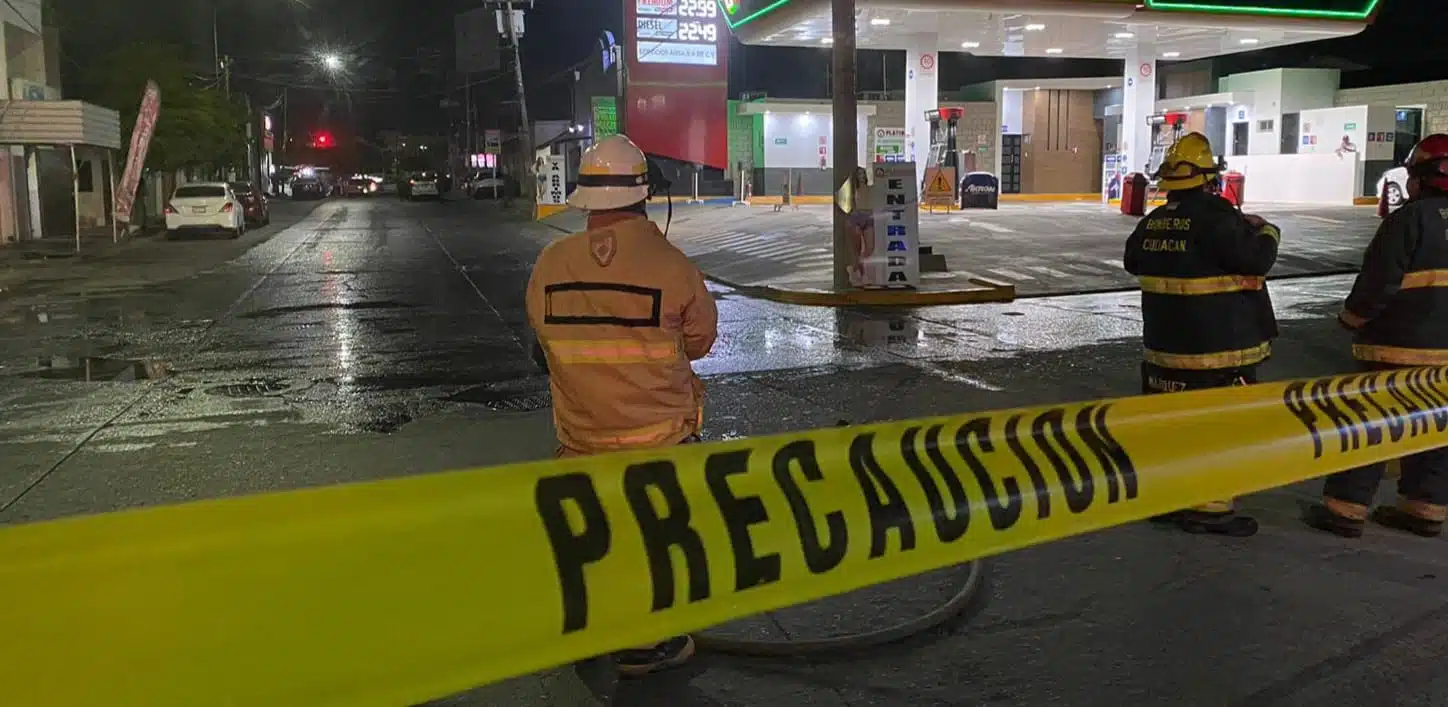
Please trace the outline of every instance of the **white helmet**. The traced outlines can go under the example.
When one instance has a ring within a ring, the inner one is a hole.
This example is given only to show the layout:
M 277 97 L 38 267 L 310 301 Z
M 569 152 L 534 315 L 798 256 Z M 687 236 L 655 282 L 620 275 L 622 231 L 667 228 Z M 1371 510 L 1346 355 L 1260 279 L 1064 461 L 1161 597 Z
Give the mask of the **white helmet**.
M 599 140 L 582 154 L 577 187 L 568 198 L 569 205 L 582 210 L 595 211 L 619 209 L 644 201 L 649 197 L 648 166 L 643 152 L 628 138 L 620 133 Z

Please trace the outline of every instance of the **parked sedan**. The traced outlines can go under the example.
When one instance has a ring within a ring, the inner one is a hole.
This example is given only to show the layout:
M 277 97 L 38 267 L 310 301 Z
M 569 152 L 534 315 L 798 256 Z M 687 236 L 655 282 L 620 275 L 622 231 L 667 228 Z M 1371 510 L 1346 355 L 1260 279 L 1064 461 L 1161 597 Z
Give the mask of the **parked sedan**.
M 248 226 L 264 226 L 269 224 L 269 200 L 267 196 L 257 189 L 249 182 L 232 182 L 230 186 L 233 192 L 238 198 L 243 206 L 245 218 Z
M 227 183 L 213 183 L 194 183 L 181 186 L 176 189 L 164 210 L 168 239 L 174 239 L 184 232 L 223 232 L 233 239 L 245 233 L 246 221 L 242 204 Z
M 476 199 L 502 198 L 517 195 L 517 185 L 506 175 L 493 173 L 489 171 L 471 173 L 464 183 L 464 190 L 471 198 Z
M 355 176 L 343 181 L 340 186 L 339 192 L 342 197 L 355 197 L 368 196 L 376 192 L 378 188 L 376 184 L 373 180 L 363 177 Z
M 316 199 L 323 199 L 330 195 L 330 188 L 326 183 L 315 177 L 294 177 L 289 184 L 288 192 L 293 200 Z
M 441 199 L 442 190 L 438 174 L 430 172 L 421 172 L 413 174 L 409 179 L 406 195 L 409 200 L 423 198 L 436 200 Z

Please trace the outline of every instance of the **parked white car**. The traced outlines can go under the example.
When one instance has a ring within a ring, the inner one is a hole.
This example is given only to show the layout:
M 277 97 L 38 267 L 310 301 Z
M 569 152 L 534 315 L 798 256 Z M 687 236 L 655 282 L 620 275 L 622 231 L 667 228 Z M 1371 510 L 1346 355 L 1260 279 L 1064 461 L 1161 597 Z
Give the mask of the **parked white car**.
M 245 233 L 245 215 L 243 205 L 227 183 L 192 183 L 177 187 L 165 209 L 167 239 L 174 239 L 184 232 L 222 232 L 235 239 Z
M 441 198 L 441 192 L 438 176 L 430 172 L 421 172 L 411 176 L 408 182 L 407 198 L 410 200 L 423 198 L 436 200 Z
M 1407 199 L 1407 190 L 1408 172 L 1406 167 L 1399 166 L 1386 171 L 1377 183 L 1378 201 L 1378 213 L 1380 217 L 1385 217 L 1400 207 Z

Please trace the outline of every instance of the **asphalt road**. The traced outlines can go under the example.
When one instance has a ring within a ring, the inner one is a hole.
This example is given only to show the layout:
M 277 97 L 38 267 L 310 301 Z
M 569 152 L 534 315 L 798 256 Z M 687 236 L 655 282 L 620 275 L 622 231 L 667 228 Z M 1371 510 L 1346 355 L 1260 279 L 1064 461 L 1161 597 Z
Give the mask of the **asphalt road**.
M 1095 202 L 1004 203 L 999 210 L 978 210 L 920 215 L 920 243 L 945 256 L 950 274 L 926 274 L 924 284 L 937 287 L 967 286 L 973 276 L 1013 284 L 1021 296 L 1047 296 L 1131 289 L 1138 283 L 1121 268 L 1123 244 L 1138 220 Z M 832 259 L 831 213 L 829 207 L 807 206 L 775 212 L 770 207 L 682 206 L 676 209 L 669 236 L 705 270 L 726 282 L 794 289 L 829 288 Z M 1251 209 L 1278 225 L 1283 233 L 1281 251 L 1271 277 L 1295 277 L 1355 271 L 1378 222 L 1373 208 L 1265 205 Z M 652 207 L 654 218 L 662 220 L 666 210 Z
M 327 203 L 225 264 L 180 278 L 90 291 L 72 288 L 0 299 L 0 517 L 5 524 L 247 492 L 379 478 L 547 457 L 553 445 L 544 389 L 519 345 L 523 282 L 539 247 L 560 233 L 471 203 L 406 203 L 384 199 Z M 756 661 L 704 656 L 690 669 L 620 686 L 559 670 L 446 700 L 449 705 L 586 705 L 612 695 L 616 706 L 921 705 L 1442 705 L 1447 701 L 1448 558 L 1443 543 L 1373 531 L 1356 543 L 1314 534 L 1297 523 L 1297 506 L 1316 491 L 1307 484 L 1246 498 L 1241 504 L 1262 519 L 1263 531 L 1249 541 L 1190 537 L 1139 524 L 999 557 L 988 604 L 977 616 L 933 640 L 830 662 Z M 722 332 L 716 351 L 699 365 L 709 387 L 708 437 L 729 438 L 831 425 L 1129 394 L 1137 389 L 1139 313 L 1135 294 L 1121 293 L 878 314 L 781 306 L 718 290 Z M 925 576 L 741 622 L 725 630 L 788 641 L 863 630 L 927 611 L 943 598 L 954 580 L 947 574 Z M 1346 341 L 1331 322 L 1348 280 L 1338 277 L 1292 281 L 1273 288 L 1285 332 L 1265 377 L 1284 378 L 1347 370 Z

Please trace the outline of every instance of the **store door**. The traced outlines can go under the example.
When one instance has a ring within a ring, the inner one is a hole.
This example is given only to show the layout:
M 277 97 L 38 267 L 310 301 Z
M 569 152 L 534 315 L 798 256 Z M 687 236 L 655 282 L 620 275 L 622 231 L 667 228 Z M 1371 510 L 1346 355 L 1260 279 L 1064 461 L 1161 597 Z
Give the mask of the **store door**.
M 1002 173 L 1000 177 L 1000 187 L 1001 193 L 1020 193 L 1021 189 L 1022 169 L 1022 135 L 1002 135 Z
M 1410 151 L 1422 137 L 1423 109 L 1419 108 L 1398 108 L 1396 112 L 1396 123 L 1394 149 L 1394 165 L 1401 165 L 1406 159 Z
M 1249 128 L 1250 124 L 1245 122 L 1233 123 L 1232 132 L 1231 156 L 1244 156 L 1248 154 Z

